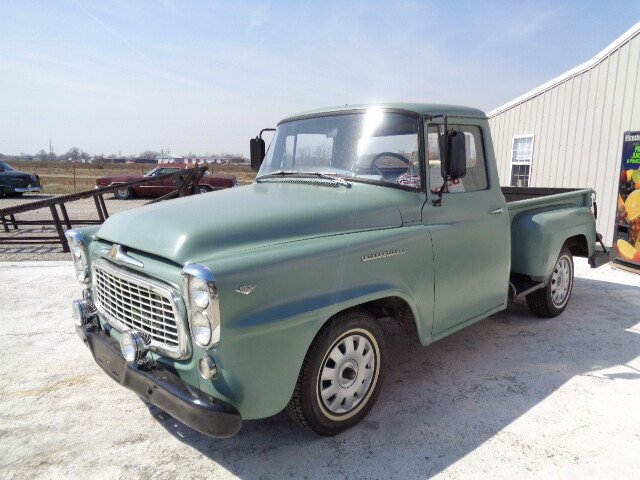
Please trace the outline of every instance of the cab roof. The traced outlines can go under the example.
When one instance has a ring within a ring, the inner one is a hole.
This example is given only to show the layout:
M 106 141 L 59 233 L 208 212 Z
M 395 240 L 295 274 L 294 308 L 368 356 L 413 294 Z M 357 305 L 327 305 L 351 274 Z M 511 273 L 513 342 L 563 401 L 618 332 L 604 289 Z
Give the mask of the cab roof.
M 302 112 L 288 117 L 278 123 L 282 123 L 301 118 L 325 115 L 335 113 L 351 111 L 355 112 L 360 111 L 367 110 L 374 107 L 384 109 L 402 110 L 411 113 L 421 115 L 431 115 L 446 114 L 453 117 L 469 117 L 485 119 L 487 115 L 482 111 L 475 108 L 456 105 L 425 103 L 376 103 L 370 104 L 345 105 Z

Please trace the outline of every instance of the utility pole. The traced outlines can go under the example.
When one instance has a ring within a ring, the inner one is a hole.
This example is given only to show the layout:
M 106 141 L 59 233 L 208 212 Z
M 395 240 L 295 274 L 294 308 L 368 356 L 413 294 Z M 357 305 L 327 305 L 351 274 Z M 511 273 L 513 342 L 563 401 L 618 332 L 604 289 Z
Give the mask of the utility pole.
M 50 160 L 53 160 L 53 156 L 52 141 L 50 137 L 49 142 L 49 156 Z

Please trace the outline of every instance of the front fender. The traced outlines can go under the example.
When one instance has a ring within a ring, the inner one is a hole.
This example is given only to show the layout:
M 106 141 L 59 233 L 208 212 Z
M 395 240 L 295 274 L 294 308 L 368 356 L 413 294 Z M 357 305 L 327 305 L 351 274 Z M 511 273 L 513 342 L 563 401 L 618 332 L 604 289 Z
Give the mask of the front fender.
M 260 249 L 209 262 L 218 282 L 222 324 L 220 344 L 213 355 L 221 373 L 218 379 L 200 386 L 203 390 L 230 400 L 245 418 L 260 418 L 272 415 L 283 409 L 290 399 L 302 364 L 309 347 L 324 324 L 337 313 L 364 303 L 386 297 L 398 297 L 404 300 L 412 310 L 421 340 L 427 344 L 433 318 L 433 270 L 430 238 L 426 229 L 420 225 L 307 240 Z M 364 262 L 362 256 L 391 251 L 404 253 Z M 239 294 L 235 289 L 248 284 L 257 285 L 250 295 Z

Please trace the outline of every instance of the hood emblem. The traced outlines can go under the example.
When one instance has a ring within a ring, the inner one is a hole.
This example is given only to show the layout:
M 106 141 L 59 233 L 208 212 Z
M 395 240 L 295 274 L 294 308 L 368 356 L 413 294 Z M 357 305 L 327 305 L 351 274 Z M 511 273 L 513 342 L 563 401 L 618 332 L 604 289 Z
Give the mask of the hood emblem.
M 236 292 L 244 295 L 248 295 L 253 292 L 253 291 L 256 287 L 256 285 L 254 284 L 248 284 L 235 289 Z
M 104 255 L 110 259 L 122 264 L 132 265 L 140 268 L 144 268 L 144 264 L 140 261 L 126 254 L 126 252 L 123 246 L 118 244 L 114 244 L 111 248 L 101 248 L 100 253 Z

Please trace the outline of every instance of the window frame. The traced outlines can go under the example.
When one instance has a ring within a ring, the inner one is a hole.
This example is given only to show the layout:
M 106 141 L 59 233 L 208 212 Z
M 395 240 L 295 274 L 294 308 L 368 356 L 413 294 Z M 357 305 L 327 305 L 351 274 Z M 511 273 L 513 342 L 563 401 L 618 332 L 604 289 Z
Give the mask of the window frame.
M 535 134 L 521 134 L 519 135 L 514 135 L 512 138 L 512 143 L 510 153 L 510 160 L 509 183 L 509 187 L 520 188 L 529 188 L 532 182 L 532 168 L 533 160 L 535 149 Z M 528 161 L 514 161 L 514 150 L 515 144 L 517 139 L 522 139 L 524 138 L 531 138 L 531 153 L 530 157 Z M 527 187 L 519 187 L 512 185 L 513 167 L 516 166 L 523 166 L 529 166 L 529 172 L 527 182 Z
M 382 186 L 414 193 L 419 193 L 429 195 L 425 170 L 426 166 L 425 136 L 425 122 L 430 116 L 402 108 L 390 107 L 382 107 L 380 110 L 384 113 L 392 113 L 404 115 L 415 119 L 417 123 L 418 156 L 421 169 L 421 186 L 419 189 L 405 185 L 378 181 L 355 177 L 347 180 L 351 182 Z M 367 109 L 359 108 L 321 112 L 304 114 L 288 117 L 278 122 L 277 126 L 288 123 L 300 120 L 318 118 L 329 116 L 356 114 L 366 113 Z M 484 148 L 484 139 L 483 141 L 483 150 Z
M 452 128 L 456 126 L 465 127 L 476 127 L 478 130 L 480 138 L 480 147 L 484 163 L 486 180 L 487 184 L 486 188 L 479 190 L 475 190 L 460 192 L 447 192 L 445 193 L 458 194 L 484 192 L 493 189 L 492 178 L 489 168 L 488 159 L 486 153 L 484 130 L 482 126 L 478 123 L 472 122 L 463 122 L 464 118 L 456 117 L 448 117 L 448 126 Z M 428 130 L 431 125 L 438 127 L 438 133 L 444 127 L 444 123 L 430 121 L 423 121 L 424 135 L 423 145 L 424 155 L 424 170 L 428 170 L 428 146 L 426 142 L 428 141 Z M 426 188 L 431 195 L 438 195 L 432 191 L 430 183 Z M 428 179 L 428 173 L 424 174 Z M 424 119 L 428 120 L 428 116 Z M 476 145 L 477 150 L 478 145 Z

